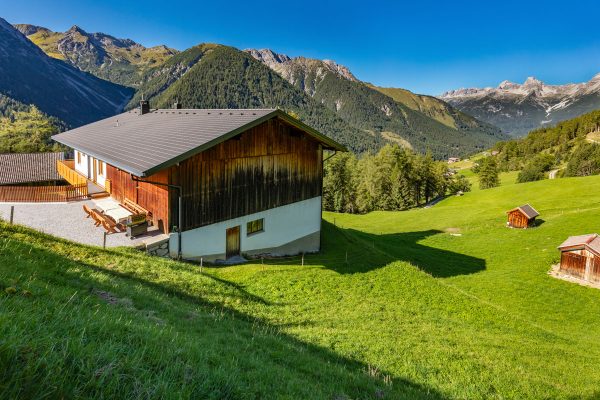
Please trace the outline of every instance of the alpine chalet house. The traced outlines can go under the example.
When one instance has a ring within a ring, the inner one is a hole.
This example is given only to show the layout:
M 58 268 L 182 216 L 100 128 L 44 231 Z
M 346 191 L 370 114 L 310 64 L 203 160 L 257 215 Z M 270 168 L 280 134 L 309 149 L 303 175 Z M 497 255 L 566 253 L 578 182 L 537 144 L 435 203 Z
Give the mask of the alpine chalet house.
M 289 255 L 320 251 L 321 205 L 324 150 L 346 151 L 344 147 L 280 110 L 274 109 L 183 109 L 179 108 L 151 110 L 147 101 L 142 101 L 139 110 L 134 110 L 56 135 L 52 139 L 74 149 L 74 169 L 110 194 L 113 199 L 123 204 L 134 204 L 147 211 L 152 223 L 170 236 L 169 245 L 171 256 L 192 259 L 216 260 L 243 254 Z

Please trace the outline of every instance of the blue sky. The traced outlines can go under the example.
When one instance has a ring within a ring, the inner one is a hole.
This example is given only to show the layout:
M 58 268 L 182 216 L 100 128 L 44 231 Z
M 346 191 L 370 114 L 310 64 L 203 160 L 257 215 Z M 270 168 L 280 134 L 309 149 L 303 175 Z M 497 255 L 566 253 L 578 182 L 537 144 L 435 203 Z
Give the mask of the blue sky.
M 315 1 L 296 2 L 274 1 L 255 3 L 232 0 L 203 2 L 182 0 L 160 1 L 78 0 L 74 1 L 0 0 L 0 15 L 12 23 L 30 23 L 45 26 L 56 31 L 63 31 L 75 24 L 90 32 L 100 31 L 119 37 L 128 37 L 147 46 L 164 44 L 181 50 L 201 42 L 216 42 L 242 48 L 268 48 L 291 55 L 333 59 L 349 67 L 359 79 L 383 86 L 403 87 L 420 93 L 438 94 L 446 90 L 463 87 L 495 86 L 504 79 L 522 82 L 529 75 L 553 84 L 586 81 L 600 71 L 600 31 L 597 20 L 600 10 L 600 2 L 594 1 L 439 1 L 422 0 L 402 1 L 339 2 Z

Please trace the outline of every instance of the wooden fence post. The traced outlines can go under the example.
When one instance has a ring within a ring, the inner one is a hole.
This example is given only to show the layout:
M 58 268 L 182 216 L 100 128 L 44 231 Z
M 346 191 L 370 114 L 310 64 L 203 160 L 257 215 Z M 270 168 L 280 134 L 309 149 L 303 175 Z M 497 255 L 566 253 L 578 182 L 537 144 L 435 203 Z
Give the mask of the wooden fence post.
M 202 274 L 203 268 L 203 259 L 201 256 L 200 265 L 200 271 Z
M 14 206 L 15 205 L 11 206 L 10 217 L 10 223 L 12 226 L 14 219 Z
M 106 249 L 106 242 L 107 232 L 105 232 L 107 231 L 103 232 L 103 249 Z

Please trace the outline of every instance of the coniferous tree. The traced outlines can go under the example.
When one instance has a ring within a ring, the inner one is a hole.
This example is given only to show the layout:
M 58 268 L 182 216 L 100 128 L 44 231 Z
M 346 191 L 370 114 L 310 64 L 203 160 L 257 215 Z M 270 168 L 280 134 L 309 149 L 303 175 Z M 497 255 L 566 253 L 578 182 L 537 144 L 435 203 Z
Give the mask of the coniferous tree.
M 500 181 L 498 167 L 496 161 L 494 157 L 487 157 L 482 159 L 479 166 L 479 183 L 480 189 L 486 189 L 493 188 L 499 186 Z
M 434 161 L 432 155 L 420 155 L 396 145 L 387 145 L 374 155 L 365 155 L 358 159 L 350 154 L 339 154 L 326 162 L 324 179 L 323 202 L 325 209 L 335 211 L 364 213 L 376 210 L 402 210 L 418 206 L 439 196 L 443 196 L 452 187 L 461 187 L 455 190 L 470 191 L 470 183 L 465 179 L 450 177 L 446 163 Z
M 0 117 L 0 153 L 14 153 L 12 152 L 26 153 L 52 151 L 59 149 L 58 145 L 51 143 L 50 137 L 59 132 L 59 124 L 54 120 L 43 113 L 36 106 L 31 106 L 27 111 L 13 111 L 9 117 Z

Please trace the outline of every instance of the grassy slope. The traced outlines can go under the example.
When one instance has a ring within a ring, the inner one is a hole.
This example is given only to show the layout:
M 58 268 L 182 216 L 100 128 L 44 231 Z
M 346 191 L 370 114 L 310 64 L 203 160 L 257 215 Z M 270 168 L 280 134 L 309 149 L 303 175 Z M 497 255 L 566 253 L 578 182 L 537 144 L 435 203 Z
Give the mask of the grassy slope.
M 600 189 L 600 176 L 543 181 L 472 192 L 445 200 L 432 208 L 400 212 L 377 212 L 362 216 L 325 214 L 323 254 L 308 257 L 303 268 L 295 258 L 278 265 L 250 265 L 200 270 L 195 266 L 149 258 L 130 250 L 106 251 L 68 244 L 27 230 L 4 227 L 0 231 L 0 289 L 10 286 L 31 291 L 33 296 L 0 294 L 0 395 L 16 395 L 16 386 L 30 390 L 21 397 L 38 397 L 42 394 L 125 397 L 196 395 L 217 398 L 375 398 L 382 394 L 386 398 L 594 398 L 600 395 L 600 350 L 596 339 L 600 334 L 600 291 L 553 279 L 545 273 L 558 258 L 556 246 L 568 235 L 598 231 L 600 217 L 596 194 Z M 534 230 L 505 229 L 504 210 L 529 201 L 541 212 L 544 222 Z M 98 298 L 98 290 L 109 291 L 120 299 L 114 306 Z
M 448 106 L 436 98 L 422 95 L 418 95 L 405 89 L 397 88 L 385 88 L 372 85 L 367 85 L 370 87 L 377 90 L 386 95 L 392 98 L 397 102 L 401 103 L 414 110 L 423 112 L 442 123 L 452 128 L 457 128 L 457 125 L 453 117 L 447 112 Z

